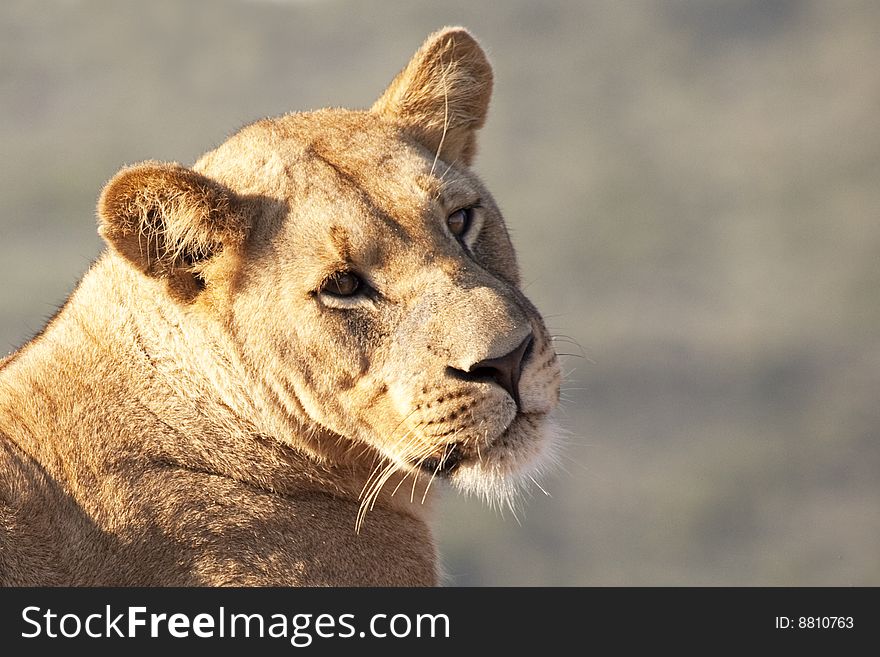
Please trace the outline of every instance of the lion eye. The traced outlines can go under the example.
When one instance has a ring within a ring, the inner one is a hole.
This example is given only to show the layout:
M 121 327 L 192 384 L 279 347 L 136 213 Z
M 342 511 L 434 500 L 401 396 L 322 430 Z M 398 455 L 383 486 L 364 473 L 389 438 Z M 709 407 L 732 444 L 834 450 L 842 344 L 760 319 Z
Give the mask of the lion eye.
M 353 295 L 360 289 L 362 284 L 360 278 L 356 275 L 350 272 L 340 272 L 329 278 L 321 287 L 321 292 L 341 297 L 348 297 Z
M 451 233 L 456 237 L 462 237 L 468 230 L 472 221 L 473 213 L 473 208 L 462 208 L 450 214 L 447 218 L 446 223 Z

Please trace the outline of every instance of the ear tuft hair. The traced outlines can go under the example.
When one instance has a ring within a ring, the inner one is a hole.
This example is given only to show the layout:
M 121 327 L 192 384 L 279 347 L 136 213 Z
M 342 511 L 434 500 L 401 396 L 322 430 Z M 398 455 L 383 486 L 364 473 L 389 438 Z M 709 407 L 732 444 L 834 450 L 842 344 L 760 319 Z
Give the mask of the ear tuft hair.
M 372 111 L 402 126 L 423 144 L 447 162 L 460 161 L 467 165 L 472 162 L 476 149 L 476 132 L 485 122 L 493 84 L 492 68 L 482 48 L 466 29 L 459 27 L 447 27 L 431 35 L 372 107 Z
M 110 246 L 149 276 L 168 277 L 181 270 L 192 271 L 194 267 L 225 249 L 239 245 L 245 240 L 249 229 L 249 221 L 239 207 L 238 198 L 232 191 L 202 175 L 180 165 L 155 162 L 147 162 L 120 170 L 103 189 L 98 204 L 99 232 Z

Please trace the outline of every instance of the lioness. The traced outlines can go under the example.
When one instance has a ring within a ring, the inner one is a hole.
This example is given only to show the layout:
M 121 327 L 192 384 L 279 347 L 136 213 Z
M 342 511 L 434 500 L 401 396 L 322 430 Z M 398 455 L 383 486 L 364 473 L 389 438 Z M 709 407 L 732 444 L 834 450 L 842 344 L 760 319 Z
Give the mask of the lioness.
M 153 161 L 123 169 L 105 186 L 98 203 L 99 231 L 109 246 L 41 334 L 0 363 L 0 584 L 15 585 L 432 585 L 438 582 L 437 554 L 430 527 L 431 485 L 437 478 L 497 500 L 507 497 L 543 463 L 554 439 L 548 415 L 557 403 L 561 371 L 542 319 L 520 290 L 515 254 L 494 199 L 469 168 L 489 103 L 493 74 L 483 50 L 465 29 L 448 28 L 431 35 L 369 111 L 329 109 L 257 121 L 188 167 Z

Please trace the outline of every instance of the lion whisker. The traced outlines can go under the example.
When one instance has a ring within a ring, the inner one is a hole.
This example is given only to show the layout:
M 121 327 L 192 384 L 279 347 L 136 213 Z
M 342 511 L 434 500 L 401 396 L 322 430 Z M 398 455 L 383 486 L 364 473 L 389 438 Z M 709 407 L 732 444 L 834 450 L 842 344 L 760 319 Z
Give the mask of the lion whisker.
M 406 472 L 405 471 L 403 476 L 400 480 L 397 485 L 391 493 L 390 496 L 393 497 L 397 492 L 406 479 L 411 474 L 411 470 Z
M 444 111 L 443 128 L 441 136 L 431 168 L 430 175 L 433 176 L 435 168 L 441 152 L 446 137 L 449 124 L 449 110 L 447 77 L 447 73 L 453 65 L 453 61 L 448 65 L 443 65 L 441 80 L 443 85 L 444 101 Z
M 548 497 L 552 497 L 549 492 L 546 491 L 531 474 L 527 474 L 528 477 L 532 482 L 544 495 Z
M 386 462 L 385 467 L 375 479 L 369 492 L 363 498 L 360 503 L 358 514 L 356 521 L 356 532 L 358 533 L 365 519 L 367 512 L 373 508 L 380 491 L 388 476 L 395 471 L 397 465 L 392 462 Z
M 414 408 L 411 412 L 406 415 L 394 428 L 390 433 L 392 436 L 400 427 L 402 425 L 414 414 L 420 409 Z M 408 433 L 403 435 L 405 436 L 411 432 L 406 432 Z
M 415 485 L 418 475 L 418 463 L 421 463 L 429 454 L 426 447 L 426 453 L 417 460 L 417 465 L 410 470 L 406 472 L 392 492 L 391 494 L 392 498 L 397 492 L 405 481 L 411 474 L 415 474 L 413 492 L 411 496 L 411 502 L 413 502 Z
M 374 466 L 371 466 L 372 468 L 370 473 L 366 479 L 363 487 L 359 495 L 359 498 L 363 498 L 374 477 L 383 466 L 384 461 L 381 461 Z M 374 464 L 378 457 L 378 453 L 374 458 Z
M 377 465 L 371 472 L 359 496 L 361 500 L 356 520 L 356 532 L 359 533 L 368 512 L 373 509 L 382 489 L 388 481 L 399 469 L 398 463 L 390 459 Z M 416 432 L 424 425 L 420 423 L 408 431 L 402 438 L 403 444 L 398 458 L 404 462 L 417 455 L 421 456 L 422 449 L 414 449 L 417 445 L 419 436 Z M 398 486 L 406 479 L 405 475 Z
M 363 497 L 367 490 L 371 486 L 375 479 L 378 479 L 378 474 L 381 468 L 384 467 L 384 462 L 379 462 L 372 470 L 370 474 L 367 478 L 359 497 Z M 419 424 L 409 430 L 401 437 L 401 441 L 408 440 L 403 446 L 402 452 L 405 454 L 413 443 L 415 439 L 415 431 L 423 425 Z M 374 463 L 380 455 L 377 451 L 374 454 Z M 397 425 L 399 427 L 406 418 Z
M 380 492 L 389 479 L 397 469 L 396 463 L 391 462 L 378 479 L 371 496 L 371 500 L 369 506 L 369 510 L 373 510 L 374 507 Z
M 442 456 L 433 472 L 425 489 L 421 500 L 421 504 L 424 505 L 427 497 L 428 492 L 437 474 L 440 470 L 444 461 Z

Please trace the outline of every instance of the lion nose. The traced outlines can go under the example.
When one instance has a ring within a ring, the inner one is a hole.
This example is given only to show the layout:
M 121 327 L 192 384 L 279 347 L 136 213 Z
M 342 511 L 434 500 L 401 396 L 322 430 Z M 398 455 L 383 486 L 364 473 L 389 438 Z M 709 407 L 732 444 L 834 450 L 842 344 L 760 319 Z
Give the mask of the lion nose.
M 474 364 L 466 371 L 452 369 L 459 377 L 471 380 L 480 380 L 491 379 L 508 392 L 515 402 L 519 409 L 521 405 L 519 391 L 519 384 L 523 362 L 532 344 L 533 338 L 530 334 L 513 350 L 507 354 L 499 357 L 482 360 Z

